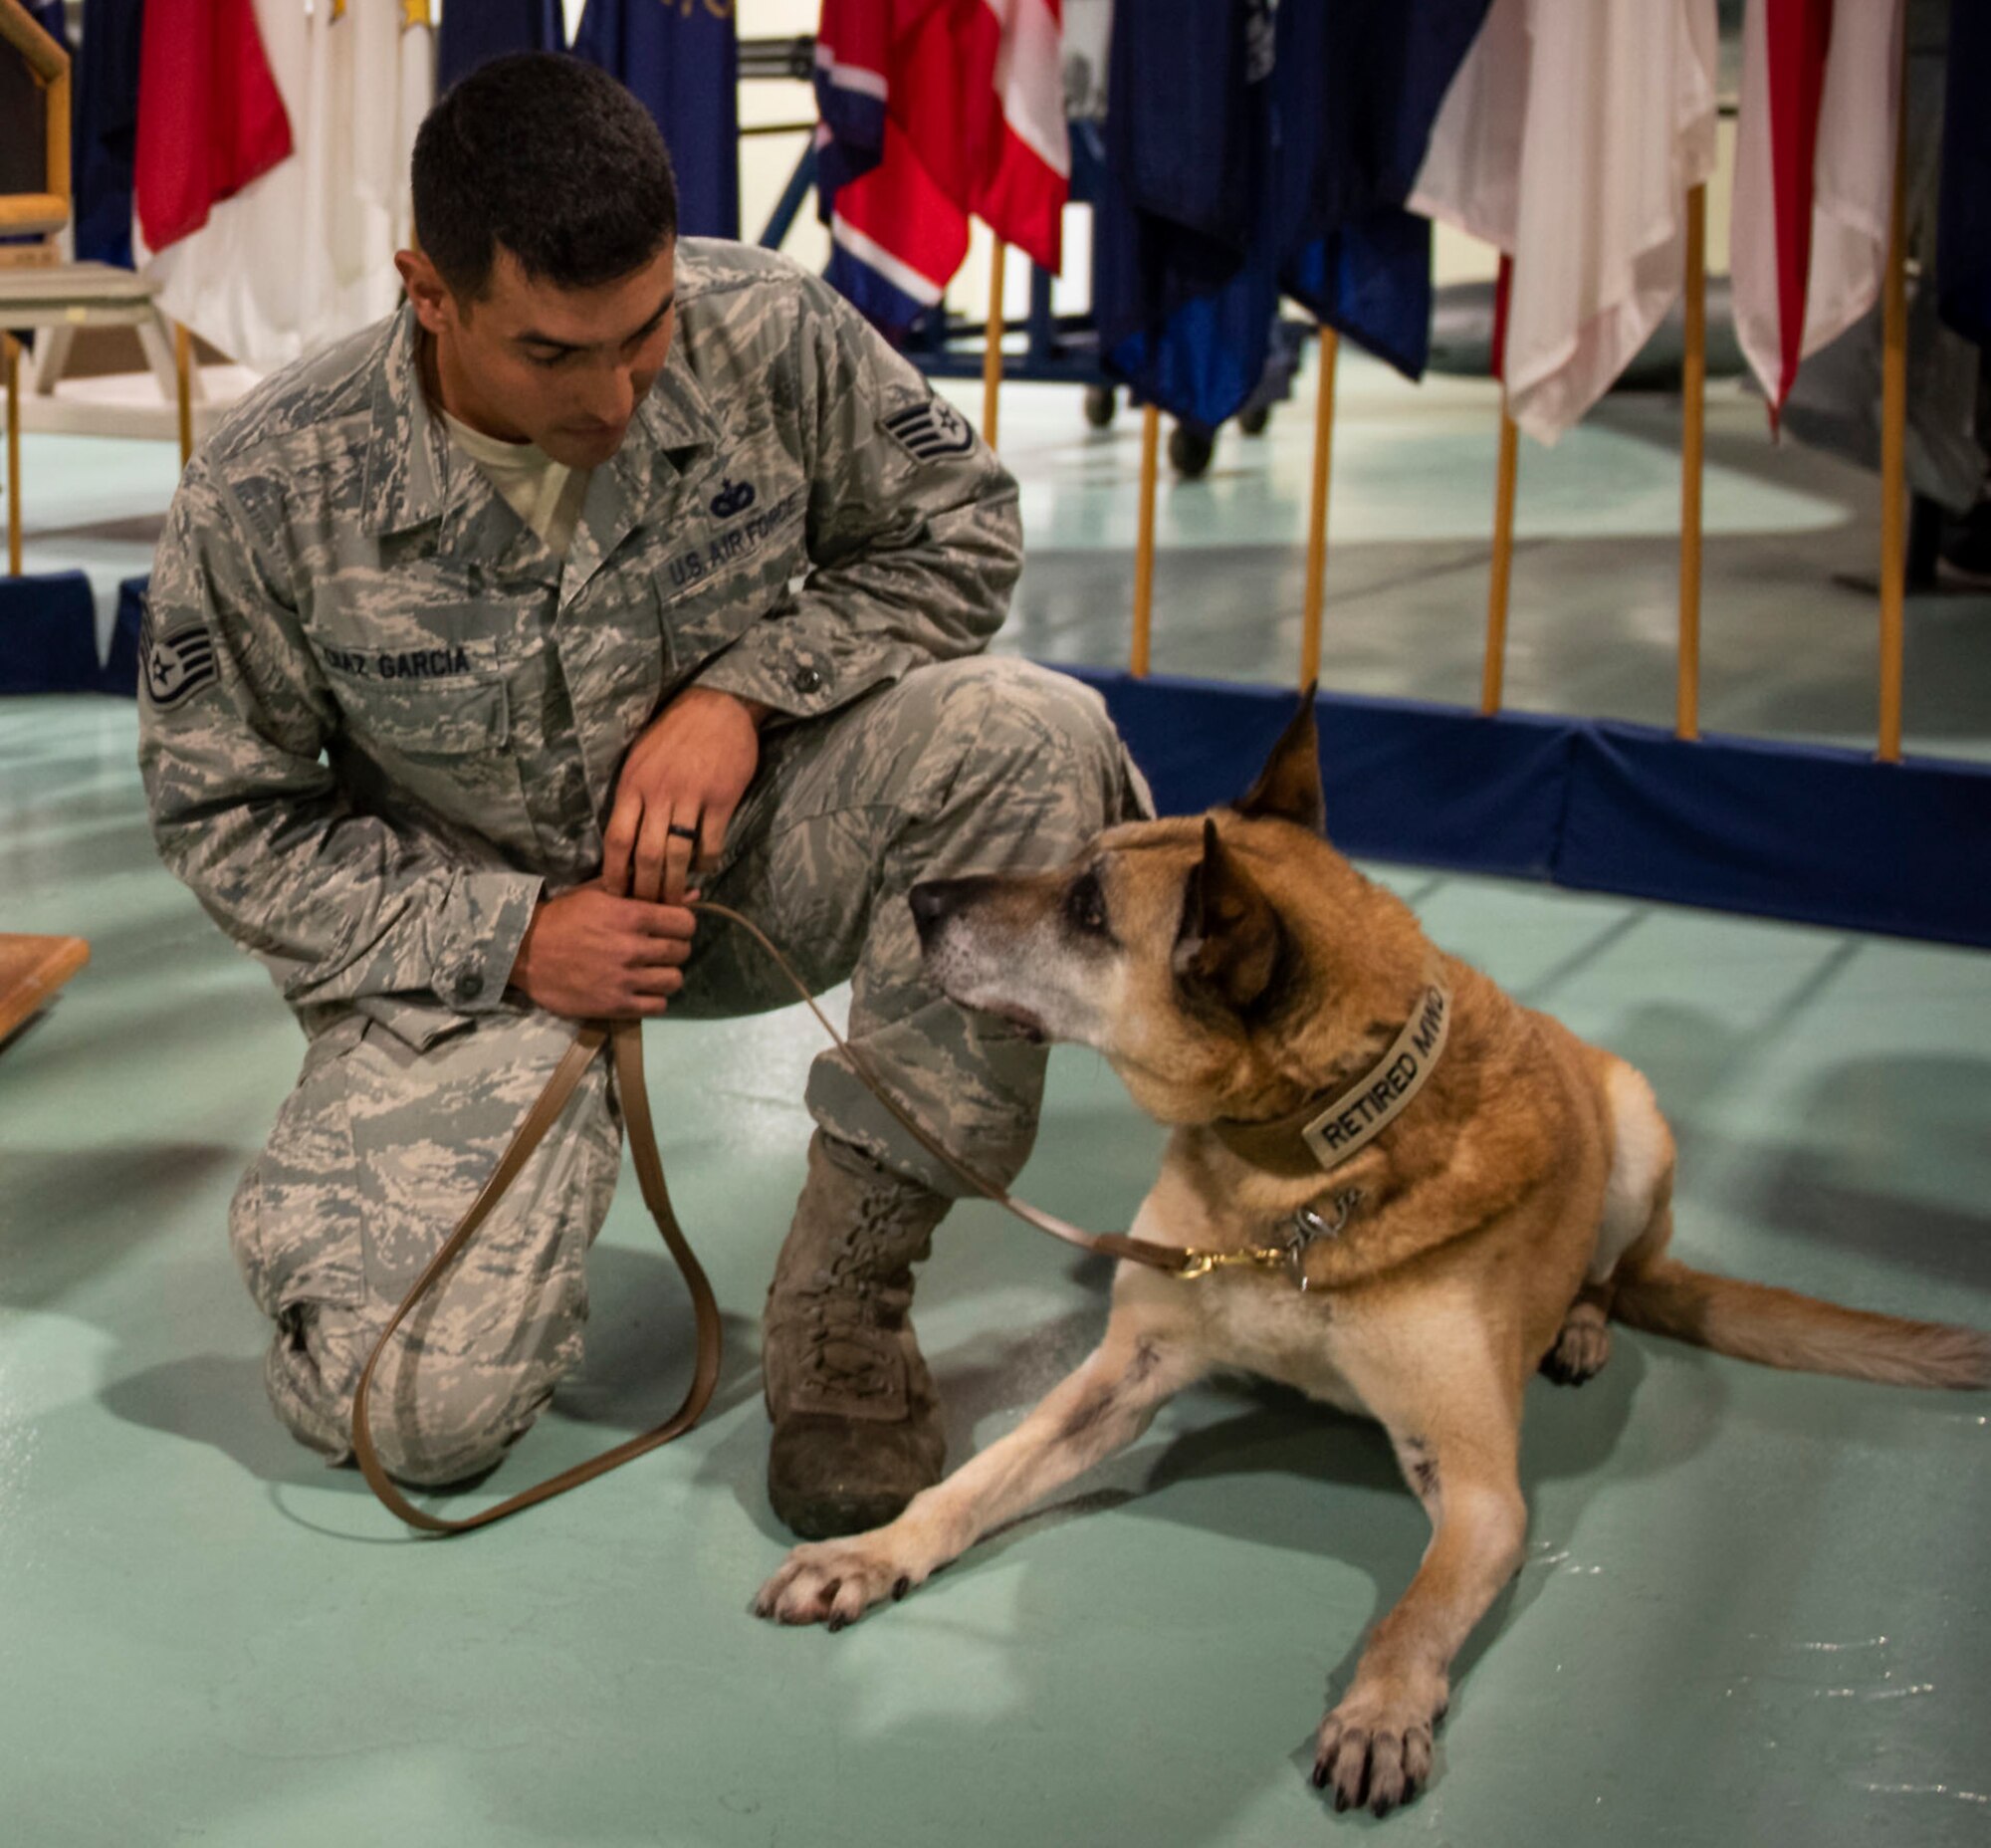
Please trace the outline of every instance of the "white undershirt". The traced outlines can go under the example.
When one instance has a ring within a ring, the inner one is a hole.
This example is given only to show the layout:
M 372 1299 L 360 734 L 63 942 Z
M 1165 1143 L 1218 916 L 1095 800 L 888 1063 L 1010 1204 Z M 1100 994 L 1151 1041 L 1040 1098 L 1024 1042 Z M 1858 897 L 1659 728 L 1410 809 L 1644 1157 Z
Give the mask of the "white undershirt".
M 445 410 L 443 414 L 452 442 L 484 471 L 497 491 L 556 558 L 564 560 L 577 524 L 591 471 L 576 471 L 558 462 L 535 444 L 507 442 L 476 430 Z

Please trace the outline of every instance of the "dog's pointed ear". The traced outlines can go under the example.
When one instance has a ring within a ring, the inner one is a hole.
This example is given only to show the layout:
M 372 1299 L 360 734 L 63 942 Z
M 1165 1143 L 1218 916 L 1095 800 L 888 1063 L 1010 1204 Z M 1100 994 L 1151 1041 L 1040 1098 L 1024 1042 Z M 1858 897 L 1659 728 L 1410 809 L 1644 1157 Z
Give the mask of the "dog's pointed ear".
M 1325 836 L 1325 806 L 1322 788 L 1315 709 L 1315 684 L 1310 684 L 1302 694 L 1299 708 L 1286 726 L 1251 790 L 1233 806 L 1236 813 L 1248 817 L 1275 817 L 1292 821 L 1319 835 Z
M 1174 968 L 1180 979 L 1216 995 L 1239 1013 L 1258 1001 L 1270 984 L 1283 946 L 1283 930 L 1276 912 L 1236 855 L 1224 847 L 1214 819 L 1206 817 L 1203 858 L 1192 870 L 1186 887 L 1182 920 L 1174 953 Z

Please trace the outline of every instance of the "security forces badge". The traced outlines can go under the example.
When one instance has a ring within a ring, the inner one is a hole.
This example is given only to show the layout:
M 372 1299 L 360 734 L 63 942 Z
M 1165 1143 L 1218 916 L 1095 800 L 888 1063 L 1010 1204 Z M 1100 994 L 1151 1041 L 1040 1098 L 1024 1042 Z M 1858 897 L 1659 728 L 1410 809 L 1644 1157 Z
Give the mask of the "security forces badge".
M 181 622 L 169 632 L 160 634 L 149 599 L 144 600 L 140 631 L 140 653 L 147 694 L 155 710 L 168 710 L 180 704 L 219 677 L 213 641 L 205 625 L 197 619 Z
M 975 445 L 975 434 L 963 414 L 940 395 L 931 395 L 923 401 L 882 419 L 879 427 L 919 462 L 941 461 L 969 453 Z

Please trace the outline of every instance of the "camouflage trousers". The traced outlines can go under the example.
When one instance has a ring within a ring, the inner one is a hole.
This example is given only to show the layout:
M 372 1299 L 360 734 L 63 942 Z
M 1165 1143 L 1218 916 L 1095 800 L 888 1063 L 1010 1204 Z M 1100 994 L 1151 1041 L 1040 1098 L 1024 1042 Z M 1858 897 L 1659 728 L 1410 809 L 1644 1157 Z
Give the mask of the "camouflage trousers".
M 924 980 L 907 892 L 920 879 L 1058 864 L 1100 826 L 1147 811 L 1147 795 L 1095 695 L 1075 682 L 1015 660 L 986 657 L 929 666 L 825 718 L 774 729 L 705 895 L 749 915 L 780 946 L 815 991 L 852 980 L 850 1039 L 936 1135 L 999 1183 L 1014 1178 L 1034 1138 L 1046 1052 L 1005 1023 L 956 1008 Z M 401 1035 L 382 1016 L 345 1015 L 318 1032 L 265 1149 L 247 1170 L 231 1210 L 231 1240 L 254 1298 L 277 1325 L 265 1376 L 278 1415 L 301 1440 L 338 1462 L 348 1458 L 351 1399 L 364 1359 L 399 1301 L 465 1211 L 572 1037 L 572 1023 L 523 1007 L 454 1022 L 438 1037 Z M 403 1482 L 444 1485 L 493 1465 L 579 1360 L 587 1306 L 584 1260 L 610 1204 L 619 1168 L 621 1120 L 605 1058 L 596 1060 L 555 1126 L 461 1259 L 396 1336 L 375 1377 L 371 1422 L 384 1466 Z M 733 926 L 703 921 L 673 1015 L 723 1017 L 787 1005 L 795 999 L 758 948 Z M 822 1128 L 945 1194 L 961 1190 L 828 1051 L 812 1065 L 805 1101 Z

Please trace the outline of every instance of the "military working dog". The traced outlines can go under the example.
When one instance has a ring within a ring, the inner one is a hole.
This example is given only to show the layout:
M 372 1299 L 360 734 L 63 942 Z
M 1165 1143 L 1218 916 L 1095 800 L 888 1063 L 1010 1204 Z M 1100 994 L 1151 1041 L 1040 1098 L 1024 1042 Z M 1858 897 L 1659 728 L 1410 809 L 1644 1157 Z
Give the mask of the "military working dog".
M 842 1626 L 882 1597 L 901 1597 L 996 1526 L 1139 1435 L 1165 1399 L 1216 1367 L 1249 1369 L 1381 1422 L 1435 1532 L 1403 1599 L 1373 1629 L 1348 1692 L 1320 1724 L 1314 1777 L 1340 1808 L 1366 1802 L 1383 1815 L 1426 1781 L 1453 1655 L 1522 1557 L 1526 1515 L 1516 1468 L 1524 1389 L 1534 1370 L 1580 1384 L 1608 1361 L 1611 1318 L 1764 1364 L 1918 1386 L 1991 1386 L 1991 1338 L 1967 1329 L 1872 1314 L 1693 1270 L 1667 1256 L 1675 1148 L 1649 1084 L 1634 1067 L 1512 1000 L 1483 975 L 1434 948 L 1405 904 L 1361 874 L 1326 841 L 1312 702 L 1307 700 L 1246 798 L 1210 815 L 1111 826 L 1060 872 L 937 882 L 912 893 L 929 973 L 955 1001 L 1103 1052 L 1141 1106 L 1175 1130 L 1134 1237 L 1207 1252 L 1289 1251 L 1281 1267 L 1219 1268 L 1192 1281 L 1123 1262 L 1101 1345 L 1012 1433 L 917 1499 L 889 1526 L 795 1549 L 758 1598 L 762 1616 Z

